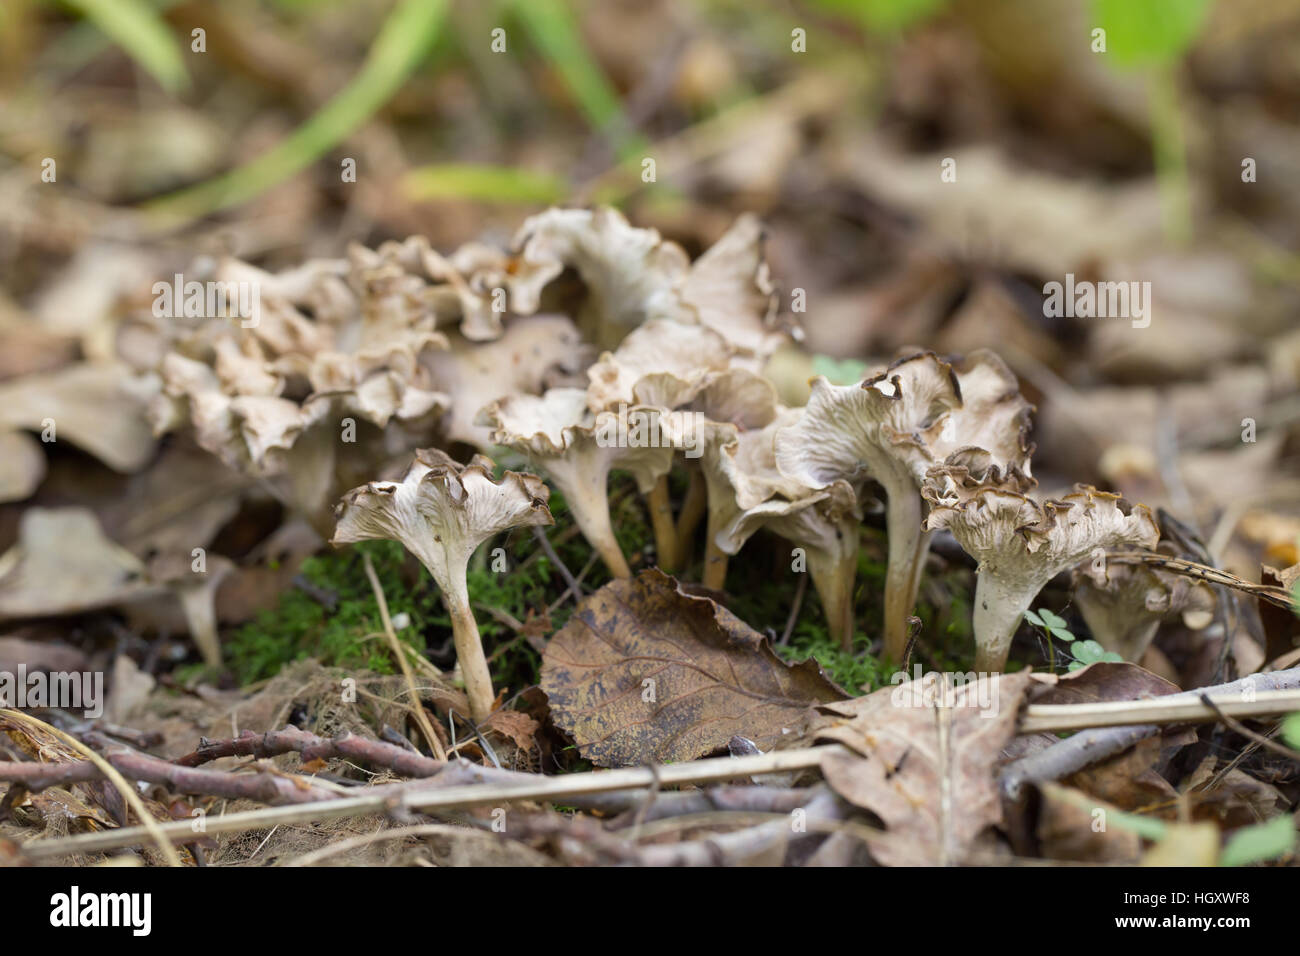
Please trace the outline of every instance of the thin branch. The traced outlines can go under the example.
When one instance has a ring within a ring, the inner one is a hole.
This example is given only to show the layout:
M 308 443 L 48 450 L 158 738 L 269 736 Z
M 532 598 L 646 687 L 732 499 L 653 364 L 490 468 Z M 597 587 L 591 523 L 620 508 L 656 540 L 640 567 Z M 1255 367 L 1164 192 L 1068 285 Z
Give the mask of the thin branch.
M 428 742 L 432 752 L 439 760 L 446 760 L 446 753 L 420 701 L 414 676 L 400 642 L 392 625 L 385 596 L 368 553 L 363 553 L 363 561 L 364 569 L 375 595 L 385 633 L 405 679 L 412 699 L 417 721 Z
M 1214 711 L 1220 721 L 1234 731 L 1276 754 L 1295 761 L 1300 761 L 1300 753 L 1248 728 L 1226 712 L 1220 704 L 1216 704 L 1208 695 L 1202 695 L 1201 700 L 1204 705 Z

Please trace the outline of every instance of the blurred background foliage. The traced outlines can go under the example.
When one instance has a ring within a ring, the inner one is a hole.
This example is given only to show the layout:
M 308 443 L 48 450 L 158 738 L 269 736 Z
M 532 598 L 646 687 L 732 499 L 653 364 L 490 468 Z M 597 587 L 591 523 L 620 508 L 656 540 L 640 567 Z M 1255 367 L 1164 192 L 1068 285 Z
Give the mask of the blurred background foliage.
M 1300 4 L 1288 0 L 312 0 L 7 0 L 0 10 L 0 336 L 0 380 L 113 355 L 120 317 L 147 304 L 150 282 L 227 252 L 272 269 L 419 232 L 444 251 L 475 239 L 506 245 L 525 217 L 549 205 L 608 202 L 698 254 L 743 211 L 761 215 L 784 312 L 804 301 L 802 345 L 779 354 L 768 371 L 789 404 L 801 402 L 812 373 L 847 382 L 908 345 L 953 352 L 996 347 L 1037 406 L 1035 471 L 1048 494 L 1085 480 L 1179 511 L 1239 574 L 1295 564 L 1300 525 L 1296 473 L 1300 411 Z M 1157 318 L 1148 329 L 1043 314 L 1042 285 L 1065 277 L 1152 281 Z M 938 575 L 921 601 L 932 631 L 963 639 L 956 589 Z M 99 466 L 60 448 L 35 503 L 54 506 L 94 496 L 60 482 L 60 468 Z M 789 594 L 762 607 L 759 570 L 749 623 L 781 632 Z M 0 549 L 13 545 L 22 507 L 0 505 Z M 1259 442 L 1241 442 L 1246 417 L 1259 424 Z M 511 612 L 522 616 L 532 598 L 516 594 Z M 801 622 L 790 641 L 816 642 Z M 266 671 L 252 648 L 246 670 Z M 940 179 L 949 158 L 957 178 Z

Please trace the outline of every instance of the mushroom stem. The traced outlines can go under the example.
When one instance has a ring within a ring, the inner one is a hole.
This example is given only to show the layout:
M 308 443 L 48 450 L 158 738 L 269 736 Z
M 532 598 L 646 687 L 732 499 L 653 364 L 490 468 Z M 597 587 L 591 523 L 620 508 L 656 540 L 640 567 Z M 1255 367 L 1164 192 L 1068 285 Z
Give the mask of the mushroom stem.
M 664 474 L 658 479 L 647 497 L 648 506 L 655 538 L 659 569 L 671 574 L 676 569 L 677 539 L 669 492 L 668 475 Z
M 976 646 L 975 671 L 986 673 L 1001 672 L 1005 665 L 1011 644 L 1023 615 L 1037 595 L 1039 588 L 1010 587 L 995 575 L 982 568 L 977 577 L 974 599 L 973 627 Z
M 808 555 L 808 570 L 821 601 L 827 621 L 829 634 L 846 650 L 851 650 L 855 631 L 854 605 L 853 598 L 857 566 L 857 549 L 852 554 L 832 555 L 825 552 L 809 550 Z
M 480 723 L 490 715 L 495 701 L 490 672 L 476 621 L 470 606 L 467 588 L 462 584 L 452 583 L 456 581 L 465 582 L 465 574 L 461 573 L 458 577 L 453 577 L 450 588 L 443 590 L 444 602 L 451 618 L 454 643 L 461 672 L 470 706 L 471 717 L 476 724 Z
M 703 586 L 716 590 L 724 590 L 729 556 L 717 545 L 717 537 L 721 528 L 711 512 L 707 525 L 706 549 L 702 579 Z
M 612 576 L 616 578 L 631 578 L 630 568 L 613 532 L 602 477 L 598 501 L 593 501 L 581 494 L 571 494 L 569 488 L 564 488 L 565 498 L 571 513 L 582 534 L 600 556 Z
M 918 494 L 903 492 L 889 495 L 887 506 L 888 564 L 886 575 L 883 630 L 885 655 L 896 663 L 902 661 L 908 638 L 908 618 L 914 609 L 925 555 L 928 550 L 930 533 L 922 529 L 922 503 Z
M 590 460 L 576 460 L 567 463 L 561 458 L 548 463 L 547 470 L 552 482 L 563 494 L 571 515 L 583 536 L 601 557 L 611 575 L 616 578 L 631 578 L 630 568 L 613 532 L 609 509 L 607 487 L 609 468 L 592 464 Z
M 688 485 L 677 521 L 675 534 L 676 538 L 675 558 L 678 564 L 684 566 L 688 564 L 691 556 L 691 541 L 700 520 L 704 517 L 707 506 L 707 486 L 701 470 L 698 466 L 689 466 L 690 476 Z

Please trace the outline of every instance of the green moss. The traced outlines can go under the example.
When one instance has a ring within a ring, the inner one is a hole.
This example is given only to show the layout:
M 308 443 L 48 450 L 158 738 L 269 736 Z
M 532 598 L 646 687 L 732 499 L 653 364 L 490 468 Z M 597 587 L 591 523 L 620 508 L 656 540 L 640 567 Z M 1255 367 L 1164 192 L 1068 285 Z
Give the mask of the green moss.
M 334 596 L 336 602 L 332 611 L 301 587 L 284 591 L 276 608 L 260 613 L 254 621 L 237 629 L 224 643 L 228 664 L 242 684 L 274 676 L 289 661 L 313 656 L 328 666 L 369 669 L 379 673 L 394 673 L 395 665 L 383 635 L 377 602 L 363 566 L 362 554 L 370 554 L 392 615 L 407 613 L 411 625 L 398 632 L 399 638 L 423 653 L 427 629 L 442 611 L 436 587 L 420 569 L 412 567 L 403 549 L 396 542 L 374 541 L 306 559 L 299 572 L 317 593 Z
M 227 662 L 242 685 L 273 676 L 288 662 L 311 656 L 328 666 L 368 669 L 380 673 L 393 673 L 397 667 L 383 633 L 376 600 L 364 570 L 362 554 L 370 554 L 392 615 L 407 613 L 411 624 L 397 635 L 423 654 L 427 647 L 442 648 L 451 638 L 450 622 L 437 587 L 426 571 L 395 541 L 370 541 L 314 556 L 303 563 L 299 573 L 315 591 L 337 597 L 332 611 L 301 587 L 285 590 L 277 606 L 229 634 L 225 643 Z M 474 556 L 466 582 L 496 685 L 517 691 L 537 682 L 541 658 L 523 637 L 487 609 L 495 609 L 523 624 L 532 615 L 542 615 L 567 587 L 563 577 L 541 550 L 530 530 L 520 529 L 486 542 Z M 651 537 L 631 476 L 616 475 L 611 482 L 611 499 L 622 497 L 614 512 L 616 532 L 629 557 Z M 562 495 L 553 492 L 550 502 L 557 526 L 546 529 L 560 558 L 575 576 L 587 562 L 592 551 L 580 534 L 561 540 L 561 532 L 571 524 Z M 583 581 L 589 591 L 609 580 L 604 567 L 597 561 Z M 575 604 L 568 600 L 550 615 L 551 630 L 564 626 Z

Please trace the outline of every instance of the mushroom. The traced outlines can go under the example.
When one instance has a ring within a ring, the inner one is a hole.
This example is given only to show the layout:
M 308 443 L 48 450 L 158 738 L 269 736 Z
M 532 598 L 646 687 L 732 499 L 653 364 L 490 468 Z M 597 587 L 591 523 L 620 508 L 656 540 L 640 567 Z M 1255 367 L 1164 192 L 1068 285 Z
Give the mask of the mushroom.
M 1180 614 L 1184 625 L 1195 631 L 1202 630 L 1212 622 L 1216 603 L 1213 589 L 1204 583 L 1169 573 L 1153 567 L 1102 562 L 1090 562 L 1075 569 L 1073 576 L 1074 598 L 1094 638 L 1106 649 L 1117 653 L 1129 661 L 1139 661 L 1152 641 L 1162 620 L 1174 614 Z
M 625 409 L 630 405 L 651 406 L 667 413 L 696 398 L 712 377 L 727 369 L 732 350 L 721 336 L 706 327 L 667 319 L 652 319 L 630 332 L 615 351 L 605 353 L 588 370 L 587 402 L 593 412 Z M 652 485 L 647 500 L 660 568 L 672 573 L 681 549 L 672 513 L 666 470 Z M 677 415 L 683 442 L 694 438 L 688 419 Z
M 851 648 L 855 629 L 853 599 L 860 540 L 861 511 L 856 492 L 846 481 L 840 480 L 823 489 L 793 500 L 782 497 L 774 497 L 742 512 L 717 534 L 718 547 L 726 553 L 735 555 L 754 531 L 764 527 L 805 550 L 808 571 L 822 603 L 830 635 L 847 650 Z
M 313 262 L 275 276 L 236 260 L 225 260 L 217 273 L 218 281 L 251 283 L 259 292 L 258 320 L 248 326 L 209 319 L 175 322 L 182 332 L 160 364 L 161 389 L 149 408 L 155 434 L 192 424 L 198 444 L 237 470 L 266 480 L 286 504 L 312 521 L 323 535 L 330 533 L 329 502 L 343 489 L 355 483 L 361 471 L 431 438 L 449 399 L 437 389 L 421 358 L 449 347 L 447 337 L 436 330 L 436 316 L 425 299 L 429 283 L 388 256 L 354 250 L 351 262 Z M 314 322 L 298 311 L 298 304 L 313 309 Z
M 790 499 L 809 493 L 810 489 L 785 476 L 776 468 L 774 440 L 780 429 L 789 425 L 802 414 L 799 409 L 782 409 L 773 420 L 762 427 L 742 430 L 730 422 L 703 421 L 696 439 L 707 490 L 706 554 L 702 582 L 708 587 L 720 590 L 724 587 L 729 554 L 734 554 L 747 536 L 725 540 L 730 547 L 724 547 L 722 533 L 738 516 L 784 491 Z
M 907 637 L 907 620 L 915 599 L 928 538 L 923 528 L 923 505 L 914 476 L 934 461 L 926 448 L 923 433 L 937 423 L 941 416 L 960 404 L 960 392 L 951 368 L 931 353 L 923 353 L 893 364 L 884 372 L 853 386 L 835 386 L 822 376 L 815 379 L 803 417 L 776 437 L 776 461 L 782 473 L 813 488 L 823 488 L 840 479 L 859 486 L 869 478 L 879 482 L 887 497 L 888 564 L 885 589 L 884 629 L 886 653 L 895 661 L 901 660 Z
M 907 643 L 907 621 L 915 602 L 930 536 L 924 524 L 926 506 L 919 489 L 931 469 L 950 459 L 954 469 L 976 465 L 1022 492 L 1033 486 L 1028 474 L 1030 448 L 1025 442 L 1030 405 L 1020 396 L 1014 375 L 991 352 L 979 351 L 953 366 L 927 351 L 896 361 L 883 372 L 852 386 L 835 386 L 823 377 L 815 379 L 804 417 L 777 436 L 777 463 L 782 473 L 815 489 L 841 479 L 857 487 L 870 477 L 885 490 L 888 556 L 884 603 L 884 648 L 891 660 L 900 661 Z
M 516 235 L 516 268 L 538 280 L 530 287 L 537 293 L 568 266 L 574 268 L 588 289 L 589 298 L 578 320 L 587 338 L 604 348 L 612 348 L 632 329 L 653 318 L 673 318 L 679 309 L 680 289 L 689 268 L 689 257 L 678 244 L 663 240 L 657 230 L 632 227 L 617 209 L 602 207 L 594 210 L 574 209 L 551 209 L 526 219 Z M 535 310 L 538 304 L 521 296 L 514 306 L 524 314 Z
M 495 698 L 478 628 L 470 606 L 467 582 L 468 561 L 478 546 L 493 535 L 516 527 L 549 525 L 554 522 L 547 505 L 549 490 L 537 476 L 506 471 L 500 480 L 492 478 L 494 463 L 480 455 L 463 467 L 439 450 L 417 450 L 412 464 L 400 482 L 374 481 L 346 493 L 337 509 L 338 523 L 330 543 L 338 545 L 370 539 L 396 540 L 419 559 L 439 585 L 452 622 L 453 637 L 473 719 L 478 722 L 490 715 Z
M 757 217 L 744 215 L 692 265 L 682 247 L 663 239 L 656 230 L 632 227 L 618 211 L 604 206 L 595 210 L 552 209 L 527 219 L 515 237 L 520 253 L 510 261 L 519 288 L 512 289 L 512 306 L 522 314 L 536 309 L 539 291 L 567 267 L 575 269 L 590 293 L 578 321 L 589 338 L 604 348 L 613 348 L 631 330 L 660 317 L 708 327 L 723 337 L 749 369 L 757 372 L 788 335 L 777 324 L 774 292 L 763 255 L 763 233 Z
M 588 407 L 586 389 L 553 388 L 541 396 L 512 395 L 485 407 L 478 421 L 492 428 L 491 441 L 520 451 L 545 472 L 563 495 L 578 527 L 615 577 L 630 577 L 632 573 L 613 533 L 609 514 L 607 485 L 609 472 L 617 466 L 632 473 L 642 494 L 648 494 L 671 466 L 674 448 L 662 430 L 659 409 L 639 406 L 594 414 Z
M 462 336 L 452 336 L 449 350 L 426 353 L 422 361 L 440 388 L 450 396 L 450 407 L 441 426 L 447 440 L 467 443 L 485 452 L 491 447 L 490 429 L 474 423 L 480 411 L 493 401 L 515 394 L 538 394 L 549 385 L 586 383 L 585 368 L 593 356 L 591 348 L 585 345 L 572 321 L 565 316 L 540 314 L 513 318 L 506 323 L 501 338 L 488 342 L 471 341 Z
M 976 646 L 976 671 L 1001 671 L 1021 618 L 1043 586 L 1058 573 L 1078 565 L 1097 551 L 1122 547 L 1155 548 L 1160 533 L 1149 509 L 1143 504 L 1126 509 L 1120 496 L 1103 492 L 1089 486 L 1077 486 L 1076 491 L 1060 499 L 1038 503 L 1021 494 L 996 488 L 985 488 L 956 503 L 936 506 L 926 522 L 929 529 L 946 528 L 978 563 L 973 624 Z

